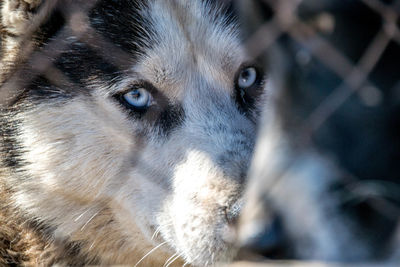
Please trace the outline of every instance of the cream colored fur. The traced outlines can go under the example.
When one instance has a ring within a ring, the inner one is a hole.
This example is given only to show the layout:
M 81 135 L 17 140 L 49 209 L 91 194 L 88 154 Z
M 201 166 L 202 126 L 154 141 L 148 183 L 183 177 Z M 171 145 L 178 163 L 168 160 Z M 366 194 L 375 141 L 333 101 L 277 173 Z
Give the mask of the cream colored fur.
M 93 83 L 90 96 L 84 95 L 61 101 L 44 101 L 14 118 L 21 121 L 21 133 L 17 140 L 24 146 L 23 160 L 27 161 L 26 174 L 30 177 L 36 177 L 23 182 L 11 181 L 13 187 L 16 191 L 12 198 L 12 203 L 30 217 L 34 217 L 55 228 L 54 237 L 59 240 L 82 242 L 82 252 L 106 264 L 135 264 L 154 247 L 162 245 L 142 261 L 139 266 L 161 266 L 171 257 L 177 256 L 174 264 L 178 266 L 185 262 L 199 266 L 211 265 L 217 262 L 232 260 L 236 250 L 227 237 L 230 228 L 226 215 L 241 199 L 244 179 L 251 157 L 255 136 L 255 125 L 243 114 L 239 112 L 233 100 L 235 74 L 248 59 L 234 30 L 212 21 L 208 9 L 199 1 L 169 0 L 152 1 L 147 15 L 151 18 L 162 41 L 154 45 L 152 50 L 135 62 L 122 80 L 109 87 L 101 83 Z M 186 114 L 183 124 L 172 132 L 167 139 L 159 138 L 156 132 L 151 132 L 148 138 L 140 138 L 137 133 L 150 127 L 145 123 L 131 119 L 124 109 L 111 98 L 112 94 L 126 89 L 128 85 L 138 80 L 148 80 L 173 102 L 182 104 Z M 13 34 L 22 34 L 28 19 L 16 11 L 3 19 Z M 3 6 L 3 15 L 8 13 L 8 1 Z M 37 1 L 24 3 L 36 5 Z

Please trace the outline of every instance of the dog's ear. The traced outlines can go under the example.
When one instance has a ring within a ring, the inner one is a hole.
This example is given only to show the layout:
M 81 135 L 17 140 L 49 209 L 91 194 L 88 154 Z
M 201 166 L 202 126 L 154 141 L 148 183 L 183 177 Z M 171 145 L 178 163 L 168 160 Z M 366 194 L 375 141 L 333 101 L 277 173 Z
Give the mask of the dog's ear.
M 2 0 L 1 7 L 1 26 L 3 34 L 11 35 L 16 37 L 24 35 L 32 22 L 35 13 L 43 0 Z

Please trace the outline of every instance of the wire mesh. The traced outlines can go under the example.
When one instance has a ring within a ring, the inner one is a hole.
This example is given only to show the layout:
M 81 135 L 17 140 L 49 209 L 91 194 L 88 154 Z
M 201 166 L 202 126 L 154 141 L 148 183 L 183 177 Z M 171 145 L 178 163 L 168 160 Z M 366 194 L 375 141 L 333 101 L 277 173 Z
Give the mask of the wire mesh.
M 241 230 L 247 238 L 257 236 L 269 237 L 270 212 L 289 213 L 291 209 L 299 209 L 304 216 L 291 217 L 301 221 L 312 214 L 317 205 L 298 207 L 296 202 L 301 202 L 302 191 L 327 179 L 327 174 L 315 172 L 323 164 L 314 158 L 311 163 L 307 162 L 308 152 L 316 150 L 317 157 L 323 158 L 328 157 L 335 167 L 322 167 L 340 183 L 347 183 L 351 188 L 341 195 L 339 201 L 346 202 L 350 195 L 367 203 L 377 212 L 398 223 L 399 215 L 397 192 L 398 172 L 392 160 L 399 156 L 397 137 L 367 141 L 377 137 L 368 130 L 396 135 L 394 123 L 389 126 L 380 120 L 371 120 L 371 116 L 381 116 L 387 120 L 396 120 L 399 100 L 396 94 L 399 78 L 394 69 L 395 63 L 385 68 L 389 58 L 398 56 L 398 39 L 399 1 L 345 1 L 341 2 L 327 1 L 250 1 L 254 4 L 252 11 L 247 11 L 248 1 L 237 1 L 246 32 L 253 32 L 247 38 L 248 51 L 255 57 L 265 57 L 272 77 L 278 80 L 275 86 L 279 92 L 271 97 L 276 113 L 264 115 L 268 118 L 261 127 L 261 144 L 254 160 L 248 194 L 249 201 L 243 217 Z M 369 34 L 349 53 L 349 43 L 355 44 L 362 35 L 363 30 Z M 372 236 L 383 231 L 376 224 L 368 229 Z M 361 222 L 378 215 L 368 212 L 359 217 Z M 322 189 L 321 203 L 330 196 L 330 189 Z M 310 230 L 293 227 L 300 231 L 318 232 L 317 228 L 330 227 L 326 224 Z M 338 257 L 346 258 L 346 248 L 342 243 L 342 251 Z M 378 162 L 374 156 L 385 158 L 374 167 L 372 162 Z M 355 139 L 364 139 L 365 144 L 357 145 Z M 380 80 L 376 78 L 378 70 L 384 71 Z M 295 190 L 290 191 L 290 183 L 299 185 Z M 289 195 L 298 196 L 299 200 L 291 201 Z M 270 248 L 265 247 L 265 255 L 269 256 Z M 255 229 L 268 228 L 261 234 Z M 352 239 L 363 239 L 361 233 Z M 375 155 L 363 156 L 374 150 Z M 392 110 L 387 113 L 381 113 L 382 109 Z M 329 216 L 334 220 L 334 213 L 328 212 Z M 261 226 L 254 221 L 265 221 Z M 338 203 L 337 209 L 345 213 Z M 273 69 L 280 69 L 277 76 Z M 284 188 L 276 189 L 278 183 Z M 342 30 L 347 34 L 337 35 Z M 347 174 L 338 174 L 336 169 Z M 389 186 L 394 194 L 388 193 Z M 360 24 L 359 18 L 366 24 Z M 364 128 L 369 123 L 371 128 Z M 335 237 L 329 241 L 333 244 Z M 277 189 L 279 194 L 273 195 Z M 275 202 L 276 207 L 270 207 Z
M 378 30 L 364 48 L 359 49 L 361 54 L 356 60 L 352 59 L 334 44 L 326 38 L 326 33 L 334 30 L 335 18 L 323 8 L 332 4 L 328 1 L 321 2 L 302 0 L 279 0 L 239 1 L 234 1 L 237 8 L 238 15 L 246 22 L 243 26 L 246 32 L 251 32 L 246 39 L 245 44 L 250 55 L 255 58 L 262 57 L 276 51 L 272 48 L 281 45 L 282 38 L 288 38 L 304 48 L 297 54 L 291 54 L 299 61 L 307 62 L 313 57 L 339 78 L 340 82 L 328 93 L 317 101 L 301 120 L 301 125 L 296 128 L 296 136 L 305 145 L 314 133 L 318 131 L 325 122 L 353 96 L 357 93 L 367 104 L 374 105 L 380 102 L 381 87 L 370 78 L 391 45 L 400 46 L 399 12 L 400 1 L 359 0 L 362 4 L 382 20 Z M 22 37 L 20 54 L 10 59 L 3 60 L 1 68 L 7 68 L 8 61 L 13 61 L 16 57 L 21 63 L 9 74 L 1 76 L 2 85 L 0 91 L 0 108 L 7 107 L 16 101 L 26 86 L 38 76 L 43 76 L 54 85 L 72 90 L 79 88 L 79 84 L 70 80 L 54 64 L 54 60 L 63 53 L 69 44 L 66 40 L 72 35 L 95 51 L 108 62 L 123 69 L 130 64 L 129 55 L 93 29 L 88 21 L 88 11 L 99 1 L 93 0 L 61 1 L 45 1 L 45 6 L 41 8 L 35 20 L 29 26 L 28 33 Z M 68 23 L 49 41 L 47 45 L 37 50 L 32 37 L 36 30 L 48 17 L 57 8 Z M 315 15 L 312 24 L 307 16 L 301 16 L 298 11 L 306 3 L 317 6 L 322 6 Z M 399 218 L 399 207 L 388 202 L 373 202 L 381 210 L 390 210 L 386 213 Z M 400 83 L 399 77 L 394 77 L 395 82 L 391 85 L 390 92 L 397 92 L 397 102 L 399 98 Z M 272 70 L 275 62 L 269 62 L 267 67 Z M 341 3 L 334 3 L 339 6 L 349 4 L 345 1 Z M 263 195 L 269 193 L 263 191 L 254 194 Z M 323 82 L 317 86 L 325 86 Z M 2 28 L 3 34 L 8 34 Z M 283 61 L 288 60 L 282 56 Z M 2 56 L 6 55 L 7 49 Z

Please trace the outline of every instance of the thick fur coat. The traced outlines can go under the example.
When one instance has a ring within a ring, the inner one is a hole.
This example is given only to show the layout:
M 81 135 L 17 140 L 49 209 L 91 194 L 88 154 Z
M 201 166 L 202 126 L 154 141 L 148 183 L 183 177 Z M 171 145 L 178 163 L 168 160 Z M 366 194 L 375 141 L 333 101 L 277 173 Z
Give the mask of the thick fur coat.
M 2 48 L 1 52 L 0 183 L 1 188 L 0 243 L 0 262 L 12 264 L 138 264 L 153 266 L 179 264 L 208 265 L 233 259 L 236 249 L 229 234 L 240 209 L 242 192 L 254 144 L 257 119 L 264 89 L 263 72 L 247 55 L 240 41 L 235 23 L 227 7 L 215 1 L 152 0 L 146 1 L 126 0 L 74 1 L 4 0 L 1 5 Z

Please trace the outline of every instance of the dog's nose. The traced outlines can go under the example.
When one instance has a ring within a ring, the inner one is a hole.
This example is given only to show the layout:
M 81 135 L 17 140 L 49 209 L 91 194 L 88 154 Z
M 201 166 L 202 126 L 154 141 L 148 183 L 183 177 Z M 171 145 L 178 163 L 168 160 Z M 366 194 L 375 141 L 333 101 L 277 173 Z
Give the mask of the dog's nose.
M 245 235 L 244 239 L 240 240 L 241 246 L 243 250 L 248 251 L 255 253 L 260 254 L 268 258 L 277 259 L 287 257 L 287 246 L 285 241 L 285 237 L 281 221 L 278 217 L 272 217 L 267 224 L 265 221 L 253 222 L 252 225 L 248 225 L 249 229 L 246 230 L 247 234 Z

